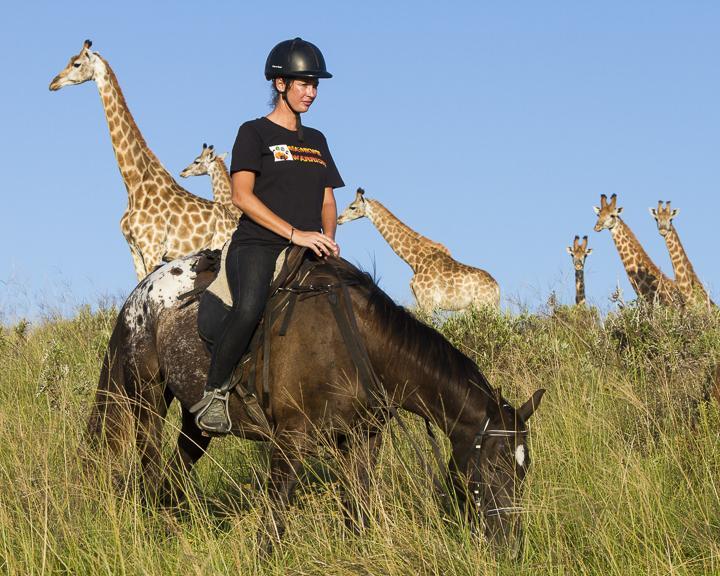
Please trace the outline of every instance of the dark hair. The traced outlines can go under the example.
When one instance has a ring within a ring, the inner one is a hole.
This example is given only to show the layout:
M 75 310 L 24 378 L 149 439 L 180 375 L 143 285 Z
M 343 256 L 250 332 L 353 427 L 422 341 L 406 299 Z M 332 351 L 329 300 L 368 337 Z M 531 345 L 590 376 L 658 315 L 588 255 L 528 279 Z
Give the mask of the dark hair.
M 276 106 L 280 98 L 280 93 L 276 86 L 276 80 L 281 78 L 270 79 L 271 89 L 271 95 L 269 103 L 272 107 Z M 288 79 L 284 79 L 286 83 L 286 88 L 289 88 L 292 83 L 294 79 L 290 78 Z

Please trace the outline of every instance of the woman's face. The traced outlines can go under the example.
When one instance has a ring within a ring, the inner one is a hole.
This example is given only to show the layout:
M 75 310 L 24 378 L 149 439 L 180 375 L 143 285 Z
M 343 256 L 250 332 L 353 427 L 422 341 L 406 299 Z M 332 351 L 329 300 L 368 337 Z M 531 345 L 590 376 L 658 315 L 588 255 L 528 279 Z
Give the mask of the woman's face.
M 286 96 L 293 110 L 303 114 L 309 109 L 317 95 L 318 79 L 295 79 L 290 81 Z M 281 91 L 287 86 L 282 79 L 278 79 L 277 84 L 277 89 Z

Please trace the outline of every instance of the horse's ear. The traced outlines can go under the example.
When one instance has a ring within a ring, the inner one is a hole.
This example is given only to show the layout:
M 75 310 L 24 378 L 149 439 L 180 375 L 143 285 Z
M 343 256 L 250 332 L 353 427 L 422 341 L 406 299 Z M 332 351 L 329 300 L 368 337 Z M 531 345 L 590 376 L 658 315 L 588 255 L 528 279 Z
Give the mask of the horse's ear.
M 518 415 L 522 418 L 523 421 L 527 422 L 539 405 L 543 396 L 546 391 L 545 389 L 537 389 L 533 394 L 530 399 L 523 404 L 517 411 Z

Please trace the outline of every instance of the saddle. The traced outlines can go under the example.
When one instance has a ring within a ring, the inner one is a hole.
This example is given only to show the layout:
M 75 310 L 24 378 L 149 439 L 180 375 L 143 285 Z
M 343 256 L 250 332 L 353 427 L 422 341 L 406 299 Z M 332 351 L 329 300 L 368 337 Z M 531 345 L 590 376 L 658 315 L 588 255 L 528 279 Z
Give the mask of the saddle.
M 225 263 L 230 241 L 228 241 L 221 250 L 212 250 L 206 249 L 200 252 L 200 256 L 192 268 L 196 275 L 193 289 L 179 296 L 178 299 L 183 301 L 181 307 L 187 306 L 198 300 L 203 293 L 207 291 L 213 294 L 228 307 L 232 307 L 232 297 L 227 278 Z M 307 253 L 308 248 L 297 246 L 291 246 L 282 251 L 279 255 L 275 266 L 275 270 L 269 291 L 269 297 L 281 287 L 294 279 Z
M 261 321 L 254 333 L 247 351 L 233 371 L 228 389 L 235 391 L 243 401 L 248 416 L 264 433 L 270 433 L 269 386 L 270 335 L 272 327 L 280 315 L 276 313 L 286 307 L 283 324 L 280 332 L 283 336 L 287 331 L 296 299 L 294 290 L 305 291 L 301 283 L 320 262 L 305 247 L 291 246 L 281 252 L 277 260 L 272 282 L 268 291 L 268 300 Z M 225 263 L 229 242 L 220 250 L 204 250 L 193 267 L 196 277 L 193 289 L 179 296 L 183 308 L 202 298 L 202 304 L 198 313 L 198 332 L 210 349 L 214 339 L 210 334 L 215 334 L 232 307 L 232 298 L 226 274 Z M 256 366 L 261 346 L 263 361 L 263 400 L 261 405 L 256 396 Z

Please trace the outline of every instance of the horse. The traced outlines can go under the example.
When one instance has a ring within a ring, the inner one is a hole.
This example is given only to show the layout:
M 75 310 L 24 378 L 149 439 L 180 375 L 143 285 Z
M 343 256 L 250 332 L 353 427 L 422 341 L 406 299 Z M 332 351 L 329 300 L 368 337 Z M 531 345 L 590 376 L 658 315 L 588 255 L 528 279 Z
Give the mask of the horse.
M 495 548 L 518 552 L 521 539 L 520 504 L 522 482 L 530 465 L 527 422 L 540 403 L 544 390 L 539 389 L 517 410 L 491 386 L 476 364 L 436 331 L 396 304 L 368 275 L 342 259 L 331 257 L 317 263 L 305 281 L 305 285 L 325 288 L 297 299 L 291 320 L 283 326 L 271 325 L 260 349 L 252 360 L 269 375 L 266 391 L 260 378 L 254 383 L 256 398 L 264 398 L 271 429 L 266 431 L 250 418 L 240 394 L 232 393 L 228 404 L 234 434 L 250 440 L 272 440 L 268 494 L 273 504 L 267 528 L 273 542 L 278 542 L 284 530 L 283 514 L 297 485 L 303 455 L 313 452 L 318 429 L 341 443 L 349 439 L 348 430 L 359 431 L 347 451 L 362 455 L 352 473 L 364 497 L 385 423 L 401 408 L 435 423 L 448 437 L 452 447 L 446 480 L 462 509 L 484 525 L 485 535 Z M 87 430 L 89 440 L 117 453 L 132 427 L 146 486 L 159 486 L 161 474 L 159 445 L 166 412 L 173 399 L 181 404 L 182 426 L 165 480 L 167 493 L 180 492 L 178 479 L 187 475 L 212 441 L 197 428 L 189 408 L 202 397 L 210 357 L 197 331 L 198 304 L 183 305 L 177 297 L 195 286 L 198 255 L 191 255 L 161 266 L 135 287 L 120 311 L 106 350 Z M 360 370 L 334 316 L 330 295 L 340 293 L 353 312 L 352 325 L 376 376 L 377 391 L 363 385 Z

